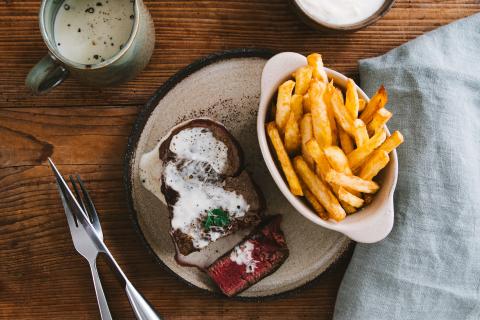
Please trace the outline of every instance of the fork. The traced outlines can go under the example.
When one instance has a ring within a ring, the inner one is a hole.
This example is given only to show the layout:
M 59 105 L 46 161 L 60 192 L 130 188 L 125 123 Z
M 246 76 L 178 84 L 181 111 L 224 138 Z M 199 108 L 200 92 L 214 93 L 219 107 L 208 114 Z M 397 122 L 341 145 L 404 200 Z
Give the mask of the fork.
M 84 208 L 91 207 L 87 210 L 92 213 L 95 207 L 85 188 L 80 181 L 79 184 L 83 194 L 81 198 L 77 188 L 78 201 L 74 195 L 51 159 L 48 160 L 55 176 L 60 195 L 67 219 L 73 241 L 76 249 L 80 252 L 77 247 L 83 252 L 90 251 L 88 255 L 96 256 L 100 252 L 104 254 L 108 263 L 120 282 L 124 288 L 135 315 L 138 320 L 161 320 L 161 318 L 155 310 L 143 296 L 139 293 L 126 276 L 103 241 L 97 233 Z M 96 224 L 99 223 L 97 214 Z M 83 206 L 79 204 L 83 201 Z
M 82 241 L 81 237 L 73 237 L 72 227 L 78 228 L 78 223 L 74 216 L 74 225 L 69 222 L 70 231 L 72 232 L 72 240 L 77 251 L 88 261 L 91 271 L 97 300 L 101 317 L 102 320 L 111 320 L 112 318 L 97 269 L 96 260 L 99 252 L 97 248 L 91 248 L 95 245 L 90 241 Z M 81 179 L 78 175 L 76 177 L 77 183 L 74 179 L 70 174 L 69 178 L 74 190 L 74 192 L 81 205 L 88 217 L 100 240 L 103 241 L 103 232 L 99 221 L 98 214 L 92 201 Z M 80 194 L 77 184 L 78 184 L 82 192 L 83 198 Z

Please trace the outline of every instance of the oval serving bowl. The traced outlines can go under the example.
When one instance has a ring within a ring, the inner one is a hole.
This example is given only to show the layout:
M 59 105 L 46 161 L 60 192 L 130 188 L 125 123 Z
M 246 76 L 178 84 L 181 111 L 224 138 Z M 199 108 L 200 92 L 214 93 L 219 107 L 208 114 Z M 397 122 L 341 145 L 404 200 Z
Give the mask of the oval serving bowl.
M 276 55 L 267 62 L 262 72 L 261 87 L 261 94 L 257 119 L 257 133 L 262 154 L 268 169 L 278 187 L 290 203 L 306 218 L 312 222 L 323 227 L 343 233 L 354 241 L 365 243 L 373 243 L 384 239 L 390 232 L 393 226 L 394 214 L 393 199 L 398 173 L 398 164 L 397 155 L 395 149 L 390 155 L 391 161 L 380 173 L 377 180 L 380 185 L 380 189 L 375 195 L 371 203 L 357 212 L 348 216 L 342 222 L 326 221 L 322 219 L 299 197 L 293 196 L 284 178 L 280 168 L 272 156 L 275 152 L 271 149 L 267 140 L 265 129 L 266 118 L 270 107 L 270 103 L 280 84 L 287 80 L 296 69 L 307 64 L 306 57 L 297 53 L 285 52 Z M 336 71 L 325 68 L 328 77 L 333 80 L 336 85 L 344 89 L 348 78 Z M 358 96 L 368 102 L 369 98 L 357 85 Z M 387 127 L 387 135 L 390 134 Z
M 186 120 L 201 117 L 207 117 L 222 122 L 239 142 L 244 152 L 246 169 L 252 176 L 264 194 L 269 214 L 281 213 L 283 217 L 282 228 L 285 234 L 291 255 L 277 271 L 240 294 L 237 299 L 257 299 L 275 296 L 301 288 L 315 279 L 337 260 L 345 251 L 351 241 L 342 234 L 316 226 L 299 214 L 282 195 L 270 175 L 261 155 L 256 132 L 256 117 L 260 94 L 260 81 L 263 68 L 271 53 L 263 50 L 239 49 L 211 55 L 195 62 L 180 71 L 166 82 L 153 96 L 139 114 L 128 143 L 125 166 L 125 181 L 127 192 L 127 201 L 130 207 L 134 223 L 146 246 L 161 266 L 175 275 L 189 285 L 211 293 L 218 292 L 215 286 L 205 273 L 196 268 L 180 266 L 174 259 L 175 249 L 169 235 L 170 227 L 168 208 L 160 199 L 144 188 L 139 173 L 139 163 L 142 155 L 152 150 L 173 126 Z
M 366 27 L 374 23 L 388 13 L 394 4 L 396 0 L 385 0 L 384 4 L 373 14 L 368 18 L 364 20 L 354 24 L 346 25 L 337 25 L 325 22 L 319 19 L 312 14 L 301 4 L 299 0 L 291 0 L 291 3 L 300 19 L 308 25 L 313 28 L 320 31 L 341 32 L 345 33 L 357 31 Z

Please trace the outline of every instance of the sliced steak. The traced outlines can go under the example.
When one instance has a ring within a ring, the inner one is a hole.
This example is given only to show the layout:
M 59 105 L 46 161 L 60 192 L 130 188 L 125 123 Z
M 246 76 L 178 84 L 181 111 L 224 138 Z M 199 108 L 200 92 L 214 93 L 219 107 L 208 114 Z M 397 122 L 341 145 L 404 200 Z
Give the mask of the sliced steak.
M 276 215 L 269 218 L 234 248 L 216 261 L 207 268 L 207 273 L 213 280 L 224 294 L 230 297 L 235 295 L 245 290 L 278 269 L 288 257 L 289 252 L 284 235 L 280 227 L 281 219 L 281 215 Z

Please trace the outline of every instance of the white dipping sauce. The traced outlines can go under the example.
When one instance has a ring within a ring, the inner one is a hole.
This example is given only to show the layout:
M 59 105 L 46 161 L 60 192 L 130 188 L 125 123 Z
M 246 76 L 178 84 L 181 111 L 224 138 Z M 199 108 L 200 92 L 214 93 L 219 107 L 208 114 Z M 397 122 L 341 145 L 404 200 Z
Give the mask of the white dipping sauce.
M 163 167 L 163 163 L 159 157 L 159 147 L 163 141 L 161 141 L 149 152 L 143 154 L 140 160 L 139 167 L 139 175 L 141 180 L 144 187 L 152 193 L 165 204 L 167 203 L 161 191 L 161 178 Z
M 256 266 L 256 262 L 252 255 L 254 247 L 254 243 L 247 241 L 242 244 L 235 247 L 232 251 L 230 255 L 230 259 L 239 265 L 245 265 L 246 273 L 251 273 L 255 271 Z
M 362 21 L 368 18 L 381 8 L 385 1 L 386 0 L 298 0 L 299 5 L 306 11 L 318 20 L 334 25 L 351 25 Z
M 63 56 L 75 62 L 83 64 L 93 64 L 100 63 L 115 56 L 123 47 L 130 37 L 132 31 L 134 19 L 134 12 L 133 1 L 129 0 L 66 0 L 60 7 L 55 17 L 54 26 L 54 36 L 57 48 Z

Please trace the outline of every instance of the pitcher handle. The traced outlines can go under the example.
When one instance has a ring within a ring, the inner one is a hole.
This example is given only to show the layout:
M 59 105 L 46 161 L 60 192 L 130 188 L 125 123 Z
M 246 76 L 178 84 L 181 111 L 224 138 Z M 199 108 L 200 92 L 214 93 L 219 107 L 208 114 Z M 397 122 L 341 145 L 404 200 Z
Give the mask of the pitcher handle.
M 37 95 L 45 93 L 57 86 L 65 80 L 69 76 L 69 71 L 63 66 L 56 61 L 51 55 L 47 54 L 32 68 L 27 76 L 26 81 L 26 85 L 33 93 Z

